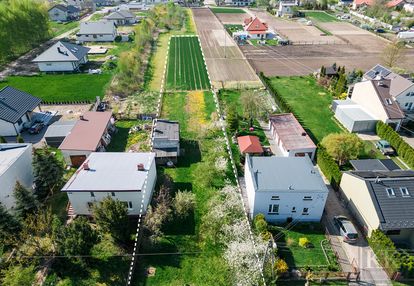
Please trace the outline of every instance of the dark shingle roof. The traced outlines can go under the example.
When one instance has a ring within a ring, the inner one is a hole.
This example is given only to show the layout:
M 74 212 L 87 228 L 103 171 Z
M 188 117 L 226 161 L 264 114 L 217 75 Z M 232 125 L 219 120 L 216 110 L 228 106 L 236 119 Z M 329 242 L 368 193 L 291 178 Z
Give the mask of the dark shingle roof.
M 350 162 L 354 169 L 358 171 L 389 171 L 401 169 L 390 159 L 381 159 L 383 160 L 375 159 L 365 159 L 363 160 L 350 160 Z
M 40 103 L 42 100 L 25 92 L 21 91 L 9 86 L 7 86 L 0 90 L 0 119 L 8 122 L 15 123 L 23 116 L 26 112 L 34 110 Z
M 79 11 L 81 10 L 76 7 L 72 5 L 68 5 L 67 7 L 67 11 L 70 13 L 76 13 L 81 12 Z

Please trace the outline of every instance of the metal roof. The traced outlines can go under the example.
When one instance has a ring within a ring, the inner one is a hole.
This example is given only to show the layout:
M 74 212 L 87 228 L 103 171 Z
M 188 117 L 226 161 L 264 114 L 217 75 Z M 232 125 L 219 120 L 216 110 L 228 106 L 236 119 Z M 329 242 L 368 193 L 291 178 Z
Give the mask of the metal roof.
M 85 162 L 89 165 L 89 170 L 85 170 L 83 166 L 79 168 L 61 190 L 65 192 L 100 191 L 139 191 L 143 190 L 144 185 L 149 169 L 155 159 L 155 153 L 115 152 L 96 152 L 89 155 Z M 145 171 L 139 171 L 138 169 L 138 164 L 143 164 Z
M 341 104 L 336 107 L 337 112 L 339 110 L 343 112 L 346 116 L 354 121 L 377 121 L 377 119 L 376 119 L 372 116 L 359 105 L 354 104 L 350 104 L 346 105 L 347 104 Z
M 387 171 L 398 170 L 401 168 L 391 159 L 365 159 L 361 160 L 350 160 L 350 163 L 356 171 Z
M 120 19 L 124 19 L 135 18 L 135 15 L 130 12 L 131 11 L 125 10 L 119 10 L 112 13 L 107 16 L 105 16 L 105 20 L 106 19 L 112 20 L 111 19 L 115 20 Z
M 0 119 L 11 123 L 15 123 L 27 112 L 33 111 L 41 102 L 41 99 L 33 96 L 28 93 L 19 90 L 9 86 L 7 86 L 0 90 Z
M 89 52 L 90 48 L 62 41 L 59 41 L 34 59 L 33 62 L 51 62 L 78 61 L 84 58 Z
M 153 132 L 152 134 L 153 138 L 162 139 L 175 140 L 179 140 L 179 123 L 176 121 L 172 121 L 164 119 L 159 119 L 154 122 L 154 127 Z
M 273 191 L 304 192 L 328 192 L 328 190 L 318 171 L 313 165 L 311 159 L 308 157 L 278 157 L 274 156 L 270 157 L 255 157 L 248 155 L 246 157 L 246 168 L 249 168 L 252 175 L 253 184 L 255 188 L 255 191 Z
M 46 132 L 45 133 L 44 137 L 46 138 L 55 137 L 66 137 L 70 132 L 76 123 L 78 121 L 56 121 L 48 127 Z
M 77 33 L 80 35 L 87 34 L 87 35 L 94 34 L 113 34 L 115 28 L 115 24 L 111 21 L 98 21 L 96 22 L 81 22 L 80 29 L 81 30 Z
M 22 143 L 3 143 L 1 144 L 0 145 L 0 176 L 25 152 L 27 148 L 31 148 L 32 144 Z

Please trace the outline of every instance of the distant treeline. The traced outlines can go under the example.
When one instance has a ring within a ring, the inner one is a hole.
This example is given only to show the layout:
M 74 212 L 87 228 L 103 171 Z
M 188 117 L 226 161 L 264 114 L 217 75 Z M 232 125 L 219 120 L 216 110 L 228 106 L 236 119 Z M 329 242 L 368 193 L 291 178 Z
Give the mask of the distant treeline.
M 35 47 L 49 38 L 49 32 L 47 6 L 45 2 L 36 0 L 0 0 L 0 65 L 4 64 L 8 61 L 26 52 Z

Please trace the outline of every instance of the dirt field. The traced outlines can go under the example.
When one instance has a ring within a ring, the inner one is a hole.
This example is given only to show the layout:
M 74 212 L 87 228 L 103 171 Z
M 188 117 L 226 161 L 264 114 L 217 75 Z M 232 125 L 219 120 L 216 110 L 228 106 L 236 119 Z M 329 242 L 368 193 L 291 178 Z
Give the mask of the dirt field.
M 254 86 L 261 85 L 260 81 L 232 38 L 229 36 L 220 22 L 210 10 L 201 8 L 202 9 L 193 9 L 194 18 L 204 54 L 207 66 L 213 86 L 222 87 L 223 83 L 227 87 L 237 84 L 250 85 Z
M 250 17 L 250 15 L 246 13 L 240 14 L 234 14 L 226 13 L 228 14 L 222 13 L 215 14 L 223 24 L 243 24 L 245 19 Z

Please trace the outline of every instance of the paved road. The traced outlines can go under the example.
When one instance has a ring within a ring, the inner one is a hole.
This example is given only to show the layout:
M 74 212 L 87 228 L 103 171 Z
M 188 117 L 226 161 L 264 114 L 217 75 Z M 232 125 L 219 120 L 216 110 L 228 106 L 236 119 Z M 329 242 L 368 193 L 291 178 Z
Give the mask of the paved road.
M 334 190 L 330 187 L 330 192 L 326 203 L 324 216 L 322 220 L 331 236 L 335 248 L 341 246 L 343 253 L 339 253 L 341 257 L 340 258 L 341 265 L 345 267 L 344 271 L 349 271 L 353 267 L 357 267 L 360 272 L 360 282 L 351 283 L 350 285 L 392 285 L 387 275 L 377 261 L 375 255 L 365 239 L 363 237 L 359 232 L 360 238 L 357 244 L 353 245 L 343 242 L 336 227 L 332 221 L 333 216 L 338 215 L 344 215 L 351 218 L 351 216 L 344 203 L 339 199 Z M 348 258 L 348 263 L 344 262 L 345 258 Z

